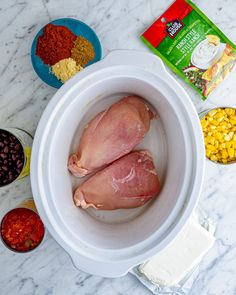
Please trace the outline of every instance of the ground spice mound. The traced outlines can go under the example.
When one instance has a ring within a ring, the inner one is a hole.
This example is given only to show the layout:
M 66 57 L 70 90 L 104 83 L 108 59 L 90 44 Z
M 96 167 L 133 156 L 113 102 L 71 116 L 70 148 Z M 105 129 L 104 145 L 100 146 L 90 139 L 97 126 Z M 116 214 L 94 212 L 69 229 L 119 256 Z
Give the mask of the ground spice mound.
M 53 73 L 57 78 L 58 79 L 64 83 L 77 73 L 83 69 L 80 65 L 77 65 L 75 61 L 71 58 L 67 58 L 60 61 L 54 65 L 52 67 L 52 71 Z
M 74 46 L 72 49 L 71 53 L 71 57 L 76 61 L 77 65 L 79 65 L 83 67 L 88 63 L 94 59 L 95 55 L 94 49 L 93 46 L 88 40 L 81 36 L 78 36 L 74 42 Z
M 76 36 L 67 28 L 63 26 L 56 26 L 52 24 L 49 24 L 45 26 L 43 35 L 38 37 L 38 40 L 36 48 L 36 54 L 42 59 L 45 64 L 52 65 L 56 64 L 60 60 L 71 57 L 71 51 L 74 45 L 74 41 L 76 40 Z

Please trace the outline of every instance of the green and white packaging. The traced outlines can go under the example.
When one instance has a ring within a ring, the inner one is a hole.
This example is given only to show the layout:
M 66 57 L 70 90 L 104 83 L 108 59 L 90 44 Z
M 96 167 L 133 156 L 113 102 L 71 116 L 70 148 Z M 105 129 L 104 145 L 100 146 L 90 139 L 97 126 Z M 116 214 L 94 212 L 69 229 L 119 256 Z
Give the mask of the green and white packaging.
M 189 0 L 177 0 L 142 34 L 141 38 L 146 45 L 157 55 L 176 73 L 180 76 L 198 92 L 204 100 L 207 98 L 221 81 L 225 78 L 234 67 L 236 63 L 236 47 L 219 29 L 215 24 L 213 24 L 199 8 Z

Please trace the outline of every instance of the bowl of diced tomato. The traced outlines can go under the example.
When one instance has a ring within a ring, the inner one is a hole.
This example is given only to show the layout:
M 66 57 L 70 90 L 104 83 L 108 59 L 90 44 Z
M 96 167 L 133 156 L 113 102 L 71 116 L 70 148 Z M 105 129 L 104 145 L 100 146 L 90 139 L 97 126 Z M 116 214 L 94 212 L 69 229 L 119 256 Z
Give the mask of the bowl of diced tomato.
M 34 211 L 30 209 L 26 208 L 15 208 L 8 212 L 3 218 L 1 222 L 0 228 L 1 238 L 6 247 L 11 250 L 16 252 L 23 253 L 31 251 L 38 247 L 42 241 L 44 236 L 45 231 L 44 226 L 38 214 Z

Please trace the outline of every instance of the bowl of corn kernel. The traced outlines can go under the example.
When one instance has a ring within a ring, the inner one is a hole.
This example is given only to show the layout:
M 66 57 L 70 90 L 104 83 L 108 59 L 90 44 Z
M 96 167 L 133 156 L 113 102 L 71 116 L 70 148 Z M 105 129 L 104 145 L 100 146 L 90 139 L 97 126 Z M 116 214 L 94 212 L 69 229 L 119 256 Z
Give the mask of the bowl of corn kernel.
M 217 163 L 224 164 L 231 164 L 236 162 L 236 108 L 230 107 L 218 107 L 213 109 L 204 111 L 200 114 L 201 124 L 204 136 L 205 147 L 206 151 L 206 157 L 210 160 Z

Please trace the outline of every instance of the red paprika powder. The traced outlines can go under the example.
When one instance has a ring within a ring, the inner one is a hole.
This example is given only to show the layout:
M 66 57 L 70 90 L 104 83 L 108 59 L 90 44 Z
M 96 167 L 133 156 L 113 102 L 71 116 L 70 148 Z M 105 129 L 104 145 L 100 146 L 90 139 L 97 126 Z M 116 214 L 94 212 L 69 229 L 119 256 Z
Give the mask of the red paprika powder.
M 60 60 L 71 57 L 71 49 L 73 48 L 76 37 L 69 29 L 63 26 L 58 26 L 51 24 L 45 26 L 43 35 L 38 37 L 38 40 L 36 48 L 36 54 L 42 59 L 45 64 L 52 65 L 56 64 Z

